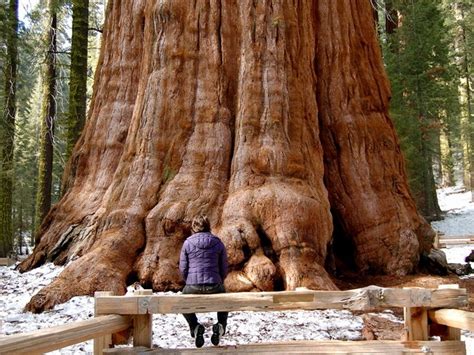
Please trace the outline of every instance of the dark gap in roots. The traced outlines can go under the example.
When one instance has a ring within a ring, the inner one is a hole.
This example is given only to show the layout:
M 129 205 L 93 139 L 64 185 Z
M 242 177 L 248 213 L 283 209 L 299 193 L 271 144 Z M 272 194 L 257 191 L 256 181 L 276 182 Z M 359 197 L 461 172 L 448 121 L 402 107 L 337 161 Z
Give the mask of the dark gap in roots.
M 265 256 L 270 259 L 279 271 L 279 256 L 275 251 L 273 247 L 272 243 L 270 239 L 260 225 L 256 229 L 257 234 L 259 237 L 261 245 Z M 273 286 L 275 291 L 280 291 L 284 290 L 284 284 L 282 276 L 280 272 L 278 271 L 273 281 Z
M 247 262 L 250 258 L 252 253 L 250 248 L 247 243 L 245 243 L 242 248 L 242 250 L 244 254 L 244 262 Z
M 261 227 L 262 226 L 258 226 L 256 230 L 257 233 L 259 237 L 264 254 L 267 257 L 275 264 L 279 261 L 276 253 L 273 248 L 271 240 L 268 237 L 265 232 Z
M 126 284 L 127 286 L 132 285 L 136 283 L 138 283 L 138 276 L 136 272 L 137 271 L 132 271 L 127 275 Z M 143 288 L 147 288 L 149 287 L 145 287 Z
M 330 272 L 336 277 L 349 272 L 353 272 L 358 269 L 355 260 L 355 245 L 352 239 L 344 231 L 341 221 L 338 217 L 337 213 L 333 210 L 331 210 L 333 216 L 334 226 L 332 240 L 332 244 L 328 245 L 328 251 L 326 261 L 326 270 Z
M 277 264 L 275 264 L 277 268 L 277 273 L 274 282 L 274 290 L 277 291 L 285 291 L 285 288 L 282 275 L 280 270 L 282 270 L 278 262 Z

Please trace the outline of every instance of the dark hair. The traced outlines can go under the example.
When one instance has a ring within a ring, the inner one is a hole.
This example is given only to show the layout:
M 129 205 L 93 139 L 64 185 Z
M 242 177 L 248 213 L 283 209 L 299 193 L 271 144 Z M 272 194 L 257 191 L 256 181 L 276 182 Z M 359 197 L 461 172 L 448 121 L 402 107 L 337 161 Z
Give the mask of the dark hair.
M 210 224 L 208 219 L 207 216 L 203 215 L 199 215 L 193 219 L 192 222 L 191 226 L 191 230 L 193 233 L 204 232 L 210 232 Z

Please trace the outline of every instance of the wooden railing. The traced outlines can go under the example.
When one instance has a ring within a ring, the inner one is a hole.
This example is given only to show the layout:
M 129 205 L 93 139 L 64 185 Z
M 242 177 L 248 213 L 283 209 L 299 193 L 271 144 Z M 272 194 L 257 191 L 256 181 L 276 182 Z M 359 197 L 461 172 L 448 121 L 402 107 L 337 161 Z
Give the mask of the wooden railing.
M 0 354 L 13 354 L 22 353 L 33 354 L 42 353 L 55 350 L 100 336 L 104 336 L 113 333 L 128 329 L 132 324 L 130 318 L 118 315 L 107 315 L 65 325 L 57 326 L 36 331 L 25 333 L 0 337 Z
M 435 237 L 434 243 L 434 247 L 438 249 L 439 248 L 445 248 L 449 246 L 463 245 L 470 244 L 474 244 L 474 235 L 455 235 L 447 236 L 442 233 L 438 232 Z
M 0 257 L 0 266 L 9 266 L 15 264 L 16 260 L 11 258 L 6 258 L 2 257 L 1 259 Z
M 398 289 L 371 286 L 366 288 L 343 291 L 315 291 L 301 288 L 295 291 L 234 293 L 207 295 L 152 295 L 151 290 L 143 290 L 132 295 L 116 296 L 106 292 L 98 292 L 95 296 L 95 318 L 85 321 L 25 334 L 0 337 L 0 353 L 27 352 L 31 353 L 49 351 L 89 339 L 94 338 L 94 354 L 119 353 L 132 350 L 129 348 L 113 348 L 112 334 L 129 328 L 136 351 L 151 353 L 163 353 L 184 354 L 193 352 L 210 353 L 284 353 L 292 352 L 331 353 L 396 353 L 465 354 L 465 345 L 460 339 L 460 329 L 474 330 L 474 314 L 457 309 L 467 305 L 468 297 L 465 289 L 453 288 L 426 289 L 418 288 Z M 379 310 L 394 307 L 403 307 L 405 316 L 405 333 L 403 339 L 396 341 L 298 341 L 263 344 L 251 344 L 223 347 L 208 347 L 200 349 L 152 349 L 152 314 L 227 311 L 273 311 L 296 310 L 337 309 L 357 311 Z M 428 341 L 431 335 L 439 335 L 443 341 Z

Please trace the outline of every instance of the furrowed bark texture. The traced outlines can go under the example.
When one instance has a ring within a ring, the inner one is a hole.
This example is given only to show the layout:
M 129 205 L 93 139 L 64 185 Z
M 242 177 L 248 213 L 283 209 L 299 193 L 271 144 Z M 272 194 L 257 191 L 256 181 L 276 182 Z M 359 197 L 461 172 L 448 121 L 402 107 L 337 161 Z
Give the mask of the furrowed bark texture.
M 370 10 L 370 1 L 361 0 L 339 3 L 328 0 L 317 1 L 316 55 L 317 95 L 321 128 L 321 141 L 324 147 L 325 159 L 325 175 L 335 222 L 341 226 L 345 240 L 354 245 L 353 256 L 358 267 L 364 271 L 408 274 L 418 262 L 420 252 L 429 251 L 432 243 L 433 233 L 419 214 L 407 188 L 404 164 L 398 140 L 388 114 L 388 105 L 390 94 L 389 84 L 384 71 Z M 326 33 L 332 33 L 332 41 L 327 41 Z M 339 13 L 337 17 L 330 14 Z
M 112 290 L 123 293 L 127 284 L 136 280 L 156 290 L 178 290 L 183 284 L 177 266 L 181 245 L 190 232 L 190 220 L 199 213 L 209 214 L 213 229 L 227 246 L 231 271 L 225 282 L 229 291 L 292 289 L 299 286 L 322 289 L 336 288 L 323 267 L 333 235 L 333 214 L 350 246 L 355 245 L 354 256 L 362 270 L 401 273 L 412 271 L 418 260 L 416 229 L 422 225 L 409 195 L 397 140 L 387 114 L 388 88 L 372 25 L 359 23 L 372 15 L 371 7 L 360 1 L 360 9 L 331 8 L 330 1 L 138 1 L 126 0 L 111 2 L 90 116 L 69 166 L 71 189 L 49 214 L 43 226 L 43 236 L 33 255 L 19 266 L 25 272 L 49 259 L 59 263 L 73 261 L 53 283 L 34 296 L 27 308 L 34 311 L 44 310 L 77 294 L 90 294 L 96 290 Z M 347 39 L 337 26 L 354 27 L 357 22 L 361 32 Z M 355 147 L 369 143 L 375 147 L 373 153 Z M 405 242 L 416 249 L 406 254 Z M 385 151 L 380 151 L 386 141 L 392 145 Z M 378 255 L 369 251 L 384 245 Z M 324 22 L 335 16 L 335 24 Z M 394 181 L 400 184 L 394 192 Z

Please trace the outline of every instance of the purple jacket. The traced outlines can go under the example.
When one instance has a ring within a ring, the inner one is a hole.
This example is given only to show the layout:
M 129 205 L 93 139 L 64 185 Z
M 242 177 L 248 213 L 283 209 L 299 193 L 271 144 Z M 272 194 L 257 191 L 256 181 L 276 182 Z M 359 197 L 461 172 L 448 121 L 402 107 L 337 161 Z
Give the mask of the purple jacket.
M 222 283 L 227 275 L 227 253 L 224 245 L 218 237 L 208 232 L 203 232 L 194 234 L 186 239 L 181 250 L 179 266 L 180 271 L 187 285 Z

